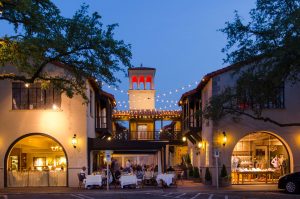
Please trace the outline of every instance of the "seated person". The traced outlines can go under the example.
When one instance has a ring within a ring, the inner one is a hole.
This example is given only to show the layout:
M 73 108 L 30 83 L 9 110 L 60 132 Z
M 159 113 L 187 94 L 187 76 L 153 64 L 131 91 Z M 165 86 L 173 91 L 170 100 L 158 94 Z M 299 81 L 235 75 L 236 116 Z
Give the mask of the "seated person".
M 171 165 L 167 170 L 167 172 L 174 172 L 175 170 Z
M 115 179 L 117 180 L 121 177 L 121 173 L 120 170 L 116 170 L 118 171 L 115 171 Z

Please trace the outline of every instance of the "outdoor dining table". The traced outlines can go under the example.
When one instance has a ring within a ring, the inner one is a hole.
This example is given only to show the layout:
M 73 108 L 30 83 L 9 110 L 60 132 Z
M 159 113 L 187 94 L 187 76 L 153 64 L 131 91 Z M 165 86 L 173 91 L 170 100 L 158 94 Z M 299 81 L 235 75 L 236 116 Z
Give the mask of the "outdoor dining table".
M 173 179 L 175 176 L 173 173 L 169 174 L 168 174 L 164 173 L 166 174 L 158 174 L 156 178 L 157 183 L 159 184 L 160 180 L 161 180 L 168 186 L 170 186 L 172 184 L 173 180 Z
M 121 187 L 122 188 L 124 187 L 122 186 L 131 185 L 138 185 L 138 180 L 136 176 L 136 175 L 129 174 L 127 175 L 121 175 L 120 179 L 119 179 Z
M 87 187 L 92 186 L 97 185 L 101 187 L 102 185 L 102 176 L 100 175 L 87 175 L 85 180 L 84 178 L 84 180 L 85 188 L 89 188 Z

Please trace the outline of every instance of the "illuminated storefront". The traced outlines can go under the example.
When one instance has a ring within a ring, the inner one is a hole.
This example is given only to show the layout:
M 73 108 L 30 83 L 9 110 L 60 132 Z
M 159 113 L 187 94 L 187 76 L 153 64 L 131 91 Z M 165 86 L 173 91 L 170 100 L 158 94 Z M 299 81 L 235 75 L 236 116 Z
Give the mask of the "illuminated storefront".
M 275 136 L 270 134 L 266 132 L 254 132 L 256 133 L 251 133 L 242 138 L 235 146 L 232 155 L 231 159 L 232 181 L 233 184 L 248 184 L 271 183 L 276 183 L 279 177 L 290 172 L 290 158 L 286 147 L 280 139 Z
M 43 186 L 67 186 L 67 159 L 64 151 L 61 145 L 54 140 L 48 137 L 41 135 L 32 135 L 19 140 L 13 145 L 7 157 L 7 187 Z

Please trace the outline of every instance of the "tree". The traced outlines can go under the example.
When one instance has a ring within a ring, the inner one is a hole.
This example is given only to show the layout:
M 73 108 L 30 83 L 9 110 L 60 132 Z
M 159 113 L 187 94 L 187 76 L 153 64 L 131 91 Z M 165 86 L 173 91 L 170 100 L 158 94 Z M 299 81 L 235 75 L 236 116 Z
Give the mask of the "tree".
M 67 18 L 62 16 L 59 9 L 49 0 L 0 0 L 1 4 L 0 20 L 5 21 L 10 24 L 14 30 L 14 34 L 3 36 L 0 42 L 0 68 L 8 63 L 13 63 L 21 73 L 16 74 L 12 73 L 4 73 L 0 74 L 0 80 L 7 79 L 18 80 L 27 83 L 32 83 L 36 81 L 50 82 L 60 89 L 66 92 L 67 96 L 71 97 L 75 94 L 79 94 L 85 97 L 85 78 L 93 78 L 111 84 L 115 84 L 120 81 L 113 73 L 120 71 L 125 72 L 125 68 L 130 67 L 130 62 L 131 56 L 130 45 L 125 44 L 123 40 L 115 40 L 113 31 L 117 24 L 108 25 L 105 29 L 101 21 L 101 16 L 96 12 L 88 15 L 88 5 L 82 5 L 72 18 Z M 70 74 L 55 76 L 48 74 L 44 71 L 45 66 L 50 63 L 58 63 L 66 66 Z
M 226 53 L 225 63 L 250 63 L 245 70 L 236 69 L 235 75 L 239 75 L 236 83 L 236 87 L 227 88 L 219 95 L 212 98 L 203 113 L 205 118 L 212 119 L 216 121 L 228 114 L 233 115 L 235 119 L 240 119 L 241 115 L 249 117 L 253 119 L 272 123 L 280 127 L 287 126 L 300 126 L 300 122 L 287 123 L 283 123 L 264 116 L 263 112 L 270 101 L 276 102 L 280 94 L 280 89 L 284 82 L 294 84 L 299 81 L 300 65 L 300 0 L 256 0 L 256 7 L 250 11 L 250 22 L 244 22 L 236 10 L 233 22 L 226 22 L 226 27 L 220 30 L 227 35 L 228 42 L 226 46 L 222 51 Z

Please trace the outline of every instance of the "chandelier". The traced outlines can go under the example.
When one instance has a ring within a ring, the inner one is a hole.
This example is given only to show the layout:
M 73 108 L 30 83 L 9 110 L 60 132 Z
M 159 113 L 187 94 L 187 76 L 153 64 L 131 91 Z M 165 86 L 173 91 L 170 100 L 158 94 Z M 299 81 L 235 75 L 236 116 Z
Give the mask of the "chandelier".
M 58 146 L 52 146 L 50 147 L 52 151 L 56 152 L 57 151 L 62 151 L 62 147 Z

